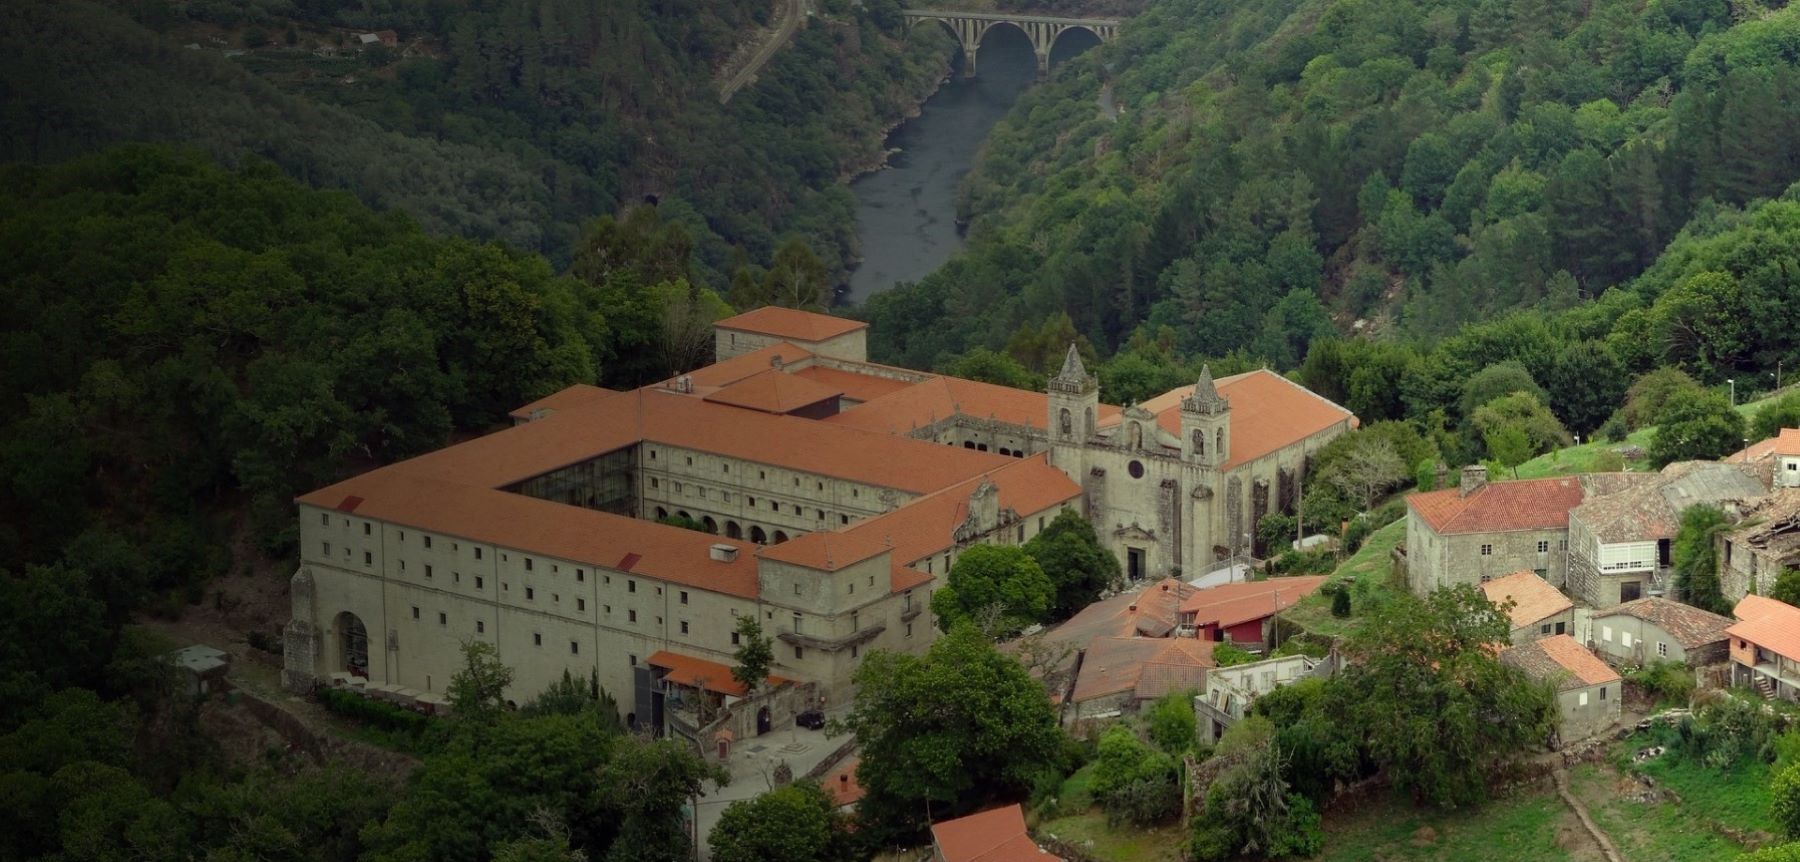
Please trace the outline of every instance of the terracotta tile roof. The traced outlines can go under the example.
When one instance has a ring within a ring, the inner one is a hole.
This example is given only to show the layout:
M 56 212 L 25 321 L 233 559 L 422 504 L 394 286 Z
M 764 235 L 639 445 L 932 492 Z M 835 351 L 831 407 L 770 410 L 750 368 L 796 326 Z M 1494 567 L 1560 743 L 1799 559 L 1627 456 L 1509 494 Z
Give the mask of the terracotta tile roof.
M 984 482 L 991 481 L 997 488 L 1000 510 L 1010 510 L 1027 519 L 1080 497 L 1080 489 L 1063 471 L 1049 465 L 1046 453 L 1023 459 L 999 458 L 1000 466 L 912 501 L 896 509 L 837 530 L 809 533 L 763 551 L 766 558 L 831 571 L 891 550 L 893 562 L 908 566 L 954 545 L 954 532 L 968 517 L 969 498 Z M 937 452 L 968 452 L 921 442 Z
M 765 306 L 714 323 L 715 327 L 762 334 L 780 338 L 811 342 L 818 342 L 868 327 L 867 323 L 827 315 L 775 306 Z
M 1746 595 L 1734 606 L 1733 613 L 1739 621 L 1750 621 L 1774 614 L 1781 614 L 1793 608 L 1779 600 L 1751 593 Z
M 1776 600 L 1751 594 L 1740 600 L 1734 611 L 1741 621 L 1727 628 L 1728 636 L 1745 640 L 1794 661 L 1800 661 L 1800 609 Z
M 669 384 L 685 376 L 698 391 L 722 387 L 775 367 L 785 368 L 810 362 L 814 355 L 801 347 L 789 343 L 781 342 L 692 371 L 663 382 L 663 388 L 669 388 Z
M 1780 437 L 1770 437 L 1750 445 L 1721 459 L 1728 463 L 1746 463 L 1758 461 L 1774 456 L 1777 443 Z
M 1113 636 L 1166 637 L 1174 630 L 1181 601 L 1194 592 L 1195 588 L 1177 579 L 1168 578 L 1132 593 L 1124 593 L 1090 604 L 1069 619 L 1044 633 L 1046 641 L 1073 644 L 1079 649 L 1096 637 Z
M 845 398 L 861 402 L 867 402 L 915 385 L 910 381 L 813 364 L 793 372 L 795 376 L 812 380 L 839 389 Z
M 1100 637 L 1089 642 L 1082 658 L 1071 701 L 1077 703 L 1126 692 L 1154 697 L 1175 689 L 1203 688 L 1206 668 L 1216 666 L 1213 657 L 1214 642 L 1189 638 Z
M 1546 618 L 1572 609 L 1573 603 L 1567 596 L 1531 571 L 1520 571 L 1480 584 L 1480 589 L 1490 602 L 1498 606 L 1510 601 L 1516 603 L 1509 613 L 1512 629 L 1531 626 Z
M 931 828 L 934 844 L 945 862 L 1064 862 L 1061 858 L 1041 850 L 1027 833 L 1021 807 L 1016 804 L 935 824 Z
M 533 418 L 533 414 L 543 411 L 552 412 L 576 406 L 581 406 L 625 393 L 586 384 L 576 384 L 529 403 L 509 413 L 509 417 L 517 420 Z
M 1228 470 L 1262 457 L 1341 423 L 1357 424 L 1356 417 L 1348 410 L 1270 370 L 1262 369 L 1218 379 L 1216 391 L 1230 403 L 1230 459 L 1222 468 Z M 1160 428 L 1180 438 L 1180 400 L 1193 392 L 1194 386 L 1186 386 L 1161 394 L 1139 405 L 1156 415 Z
M 753 544 L 651 522 L 528 497 L 498 490 L 414 476 L 390 466 L 302 496 L 299 502 L 331 509 L 352 495 L 363 498 L 354 511 L 359 515 L 427 531 L 440 532 L 527 553 L 536 553 L 618 571 L 628 570 L 675 583 L 746 598 L 755 598 L 758 586 Z M 727 562 L 710 559 L 710 548 L 718 543 L 739 549 L 734 560 Z M 627 568 L 622 563 L 633 555 L 638 559 Z
M 934 580 L 935 576 L 912 568 L 896 564 L 892 566 L 890 578 L 890 594 L 898 593 L 921 586 Z
M 748 688 L 734 678 L 728 665 L 665 650 L 661 650 L 650 655 L 646 660 L 647 664 L 670 671 L 663 678 L 674 684 L 703 689 L 737 697 L 748 695 Z M 771 675 L 767 679 L 769 686 L 777 686 L 787 681 L 783 678 Z
M 1660 473 L 1619 475 L 1638 477 L 1628 481 L 1615 479 L 1612 490 L 1605 489 L 1591 476 L 1585 480 L 1586 491 L 1583 502 L 1570 511 L 1570 516 L 1595 534 L 1603 542 L 1646 541 L 1673 537 L 1678 529 L 1682 512 L 1691 505 L 1738 503 L 1757 499 L 1767 494 L 1762 482 L 1741 465 L 1689 461 L 1667 465 Z
M 860 763 L 860 757 L 852 757 L 830 772 L 821 782 L 824 791 L 832 798 L 834 807 L 840 808 L 855 804 L 866 794 L 857 777 L 856 771 Z
M 1800 429 L 1783 428 L 1774 439 L 1773 451 L 1775 455 L 1788 456 L 1800 456 Z
M 1550 681 L 1556 684 L 1559 692 L 1614 682 L 1620 680 L 1618 673 L 1574 640 L 1571 636 L 1564 634 L 1541 639 L 1527 644 L 1506 648 L 1501 654 L 1502 660 L 1518 667 L 1534 678 Z
M 945 376 L 935 376 L 929 379 L 882 395 L 828 419 L 832 423 L 890 434 L 904 434 L 960 414 L 1043 430 L 1048 420 L 1048 399 L 1046 394 Z
M 1689 649 L 1726 640 L 1726 631 L 1733 623 L 1732 619 L 1660 597 L 1647 597 L 1595 612 L 1595 618 L 1625 616 L 1653 623 L 1674 638 L 1677 643 Z
M 1192 626 L 1214 625 L 1228 627 L 1270 616 L 1288 608 L 1315 592 L 1328 580 L 1328 576 L 1273 577 L 1267 580 L 1235 583 L 1196 590 L 1181 603 L 1179 611 L 1182 616 L 1193 615 Z
M 1456 487 L 1410 495 L 1406 499 L 1409 507 L 1438 534 L 1458 534 L 1566 528 L 1570 510 L 1581 503 L 1584 493 L 1580 480 L 1571 477 L 1488 483 L 1465 497 Z
M 771 368 L 719 389 L 703 397 L 705 401 L 752 409 L 774 414 L 783 414 L 843 395 L 843 390 L 817 381 Z

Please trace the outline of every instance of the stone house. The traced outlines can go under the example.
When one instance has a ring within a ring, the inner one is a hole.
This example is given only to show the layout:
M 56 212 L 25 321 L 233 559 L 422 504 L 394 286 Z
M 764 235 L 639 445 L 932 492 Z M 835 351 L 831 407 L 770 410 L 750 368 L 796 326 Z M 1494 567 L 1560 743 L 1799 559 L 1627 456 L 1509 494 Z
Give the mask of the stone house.
M 1177 618 L 1177 635 L 1211 641 L 1232 643 L 1257 653 L 1270 644 L 1274 636 L 1273 621 L 1276 615 L 1316 592 L 1330 579 L 1326 576 L 1298 576 L 1228 584 L 1196 590 L 1182 601 Z
M 1565 477 L 1488 483 L 1485 466 L 1475 465 L 1463 468 L 1459 487 L 1408 495 L 1406 537 L 1407 576 L 1410 589 L 1420 596 L 1453 583 L 1475 584 L 1522 570 L 1529 571 L 1556 587 L 1564 584 L 1569 510 L 1580 504 L 1584 491 L 1580 479 Z
M 1533 572 L 1523 571 L 1482 582 L 1478 587 L 1492 604 L 1502 606 L 1511 603 L 1508 615 L 1511 627 L 1510 643 L 1519 645 L 1544 637 L 1573 633 L 1574 624 L 1573 601 Z
M 1619 721 L 1622 711 L 1622 680 L 1618 673 L 1566 634 L 1553 636 L 1505 649 L 1501 654 L 1502 661 L 1519 668 L 1532 678 L 1550 683 L 1556 690 L 1560 719 L 1557 736 L 1564 742 L 1579 740 L 1603 731 Z
M 1782 572 L 1789 568 L 1800 567 L 1800 490 L 1779 488 L 1745 512 L 1739 526 L 1718 536 L 1716 549 L 1720 565 L 1720 587 L 1726 599 L 1735 601 L 1751 594 L 1767 595 Z
M 817 355 L 861 362 L 867 355 L 868 323 L 773 306 L 766 306 L 718 321 L 714 325 L 715 361 L 721 362 L 785 342 Z
M 1247 715 L 1258 697 L 1275 689 L 1314 676 L 1328 676 L 1336 670 L 1336 660 L 1332 657 L 1320 659 L 1304 655 L 1291 655 L 1207 671 L 1205 691 L 1194 698 L 1198 731 L 1205 739 L 1216 741 L 1233 725 Z
M 1146 704 L 1172 692 L 1203 690 L 1209 669 L 1214 667 L 1213 642 L 1189 638 L 1099 637 L 1090 642 L 1079 659 L 1071 695 L 1064 712 L 1065 720 L 1072 725 L 1135 713 Z
M 1686 508 L 1696 505 L 1716 505 L 1734 515 L 1762 498 L 1767 491 L 1754 469 L 1745 465 L 1704 462 L 1680 462 L 1653 474 L 1605 474 L 1589 477 L 1585 500 L 1569 512 L 1568 592 L 1591 607 L 1605 607 L 1667 592 L 1673 541 Z
M 1753 687 L 1766 698 L 1779 698 L 1800 702 L 1800 609 L 1766 597 L 1749 594 L 1733 609 L 1738 621 L 1726 630 L 1732 673 L 1732 684 Z
M 1673 661 L 1696 667 L 1724 662 L 1727 658 L 1727 628 L 1733 623 L 1732 619 L 1661 597 L 1648 597 L 1594 612 L 1591 621 L 1590 647 L 1615 664 L 1641 666 L 1658 661 Z
M 1784 428 L 1775 436 L 1751 445 L 1740 451 L 1723 459 L 1728 463 L 1765 464 L 1769 486 L 1773 488 L 1800 488 L 1800 429 Z

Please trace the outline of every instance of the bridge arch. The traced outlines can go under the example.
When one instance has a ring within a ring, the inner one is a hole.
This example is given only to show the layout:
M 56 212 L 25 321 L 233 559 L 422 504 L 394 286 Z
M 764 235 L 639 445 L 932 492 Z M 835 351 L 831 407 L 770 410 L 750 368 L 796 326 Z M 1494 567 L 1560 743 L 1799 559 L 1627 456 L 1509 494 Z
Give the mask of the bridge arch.
M 1002 13 L 937 10 L 906 10 L 902 13 L 910 26 L 921 22 L 936 21 L 947 29 L 958 41 L 964 53 L 964 75 L 972 78 L 976 73 L 976 56 L 986 35 L 998 24 L 1010 24 L 1025 34 L 1036 54 L 1039 79 L 1048 75 L 1052 50 L 1060 37 L 1070 30 L 1085 30 L 1091 33 L 1102 43 L 1111 41 L 1116 35 L 1119 22 L 1114 19 L 1093 19 L 1022 15 Z

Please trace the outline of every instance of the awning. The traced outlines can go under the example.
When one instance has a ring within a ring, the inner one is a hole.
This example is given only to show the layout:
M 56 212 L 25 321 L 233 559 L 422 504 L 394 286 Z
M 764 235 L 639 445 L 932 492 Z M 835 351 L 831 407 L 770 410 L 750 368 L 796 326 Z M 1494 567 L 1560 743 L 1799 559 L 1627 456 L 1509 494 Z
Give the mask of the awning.
M 745 697 L 749 690 L 732 676 L 732 668 L 724 664 L 663 650 L 653 654 L 646 659 L 649 665 L 668 671 L 661 679 L 673 684 L 706 690 L 736 697 Z M 767 679 L 768 686 L 772 688 L 784 683 L 785 679 L 771 675 Z

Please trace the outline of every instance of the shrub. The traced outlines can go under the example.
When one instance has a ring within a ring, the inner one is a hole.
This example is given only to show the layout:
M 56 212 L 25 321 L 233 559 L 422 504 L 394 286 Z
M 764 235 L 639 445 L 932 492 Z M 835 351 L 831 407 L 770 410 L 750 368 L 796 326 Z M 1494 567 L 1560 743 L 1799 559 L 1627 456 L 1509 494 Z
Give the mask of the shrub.
M 1169 755 L 1145 743 L 1126 725 L 1116 723 L 1102 734 L 1092 774 L 1092 792 L 1113 822 L 1123 821 L 1143 825 L 1159 822 L 1178 813 L 1180 802 L 1176 763 Z
M 1789 839 L 1800 839 L 1800 764 L 1788 766 L 1774 777 L 1771 783 L 1771 817 Z
M 1220 643 L 1214 648 L 1213 655 L 1217 667 L 1221 668 L 1244 664 L 1255 660 L 1255 656 L 1242 648 L 1230 643 Z
M 359 694 L 341 689 L 325 688 L 318 692 L 319 703 L 328 711 L 383 732 L 397 736 L 402 744 L 417 746 L 431 727 L 431 719 L 426 715 L 392 704 L 374 700 Z
M 1666 661 L 1657 661 L 1648 666 L 1630 671 L 1626 675 L 1627 681 L 1641 688 L 1658 703 L 1682 706 L 1687 705 L 1696 685 L 1693 672 L 1680 662 Z
M 1332 599 L 1331 612 L 1334 617 L 1345 618 L 1351 616 L 1351 599 L 1349 590 L 1340 585 L 1333 593 Z

